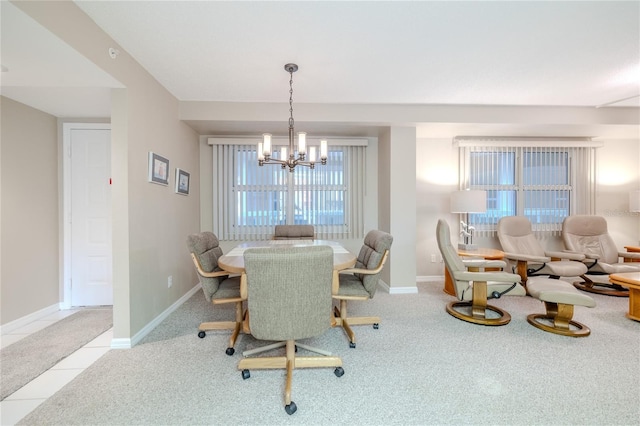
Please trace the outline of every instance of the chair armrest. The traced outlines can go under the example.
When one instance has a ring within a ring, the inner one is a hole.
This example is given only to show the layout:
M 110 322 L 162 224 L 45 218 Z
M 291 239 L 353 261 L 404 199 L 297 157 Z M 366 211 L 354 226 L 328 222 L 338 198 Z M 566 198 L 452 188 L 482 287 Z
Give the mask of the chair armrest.
M 506 268 L 506 262 L 499 260 L 487 260 L 480 258 L 468 258 L 466 259 L 462 259 L 462 261 L 466 267 L 483 268 L 498 268 L 502 269 Z
M 386 250 L 378 266 L 374 269 L 353 268 L 345 269 L 338 272 L 341 273 L 355 273 L 369 275 L 373 275 L 379 273 L 383 268 L 385 263 L 388 256 L 389 251 Z
M 556 258 L 572 260 L 581 261 L 585 259 L 585 255 L 581 253 L 570 251 L 545 251 L 545 255 L 552 258 Z
M 595 260 L 600 259 L 601 256 L 599 254 L 591 253 L 584 253 L 586 259 Z
M 550 257 L 542 256 L 537 256 L 505 252 L 504 257 L 508 259 L 520 261 L 540 263 L 545 263 L 551 261 Z
M 218 271 L 207 272 L 203 270 L 196 256 L 192 253 L 190 253 L 194 264 L 199 274 L 204 277 L 211 278 L 227 276 L 229 276 L 231 273 L 227 271 L 222 270 Z
M 240 296 L 242 300 L 247 300 L 248 294 L 247 279 L 246 274 L 247 273 L 243 272 L 240 277 Z
M 349 268 L 351 269 L 347 269 L 341 270 L 338 272 L 341 274 L 348 274 L 346 273 L 355 274 L 355 273 L 362 274 L 374 274 L 378 272 L 374 272 L 375 270 L 364 269 L 360 268 Z
M 623 258 L 624 259 L 632 259 L 637 260 L 635 259 L 640 259 L 640 252 L 618 252 L 618 256 Z
M 481 281 L 494 281 L 510 283 L 518 283 L 522 281 L 520 275 L 500 271 L 488 272 L 474 272 L 458 271 L 454 271 L 453 275 L 455 280 L 474 281 L 474 282 Z

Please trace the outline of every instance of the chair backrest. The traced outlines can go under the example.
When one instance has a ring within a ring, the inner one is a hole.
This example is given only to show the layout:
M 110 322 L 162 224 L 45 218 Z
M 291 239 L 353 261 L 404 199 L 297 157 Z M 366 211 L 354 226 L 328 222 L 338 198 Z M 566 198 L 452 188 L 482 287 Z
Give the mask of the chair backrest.
M 355 268 L 366 269 L 372 270 L 378 268 L 383 260 L 386 261 L 385 256 L 385 252 L 389 251 L 393 241 L 393 235 L 379 230 L 371 230 L 366 235 L 364 239 L 364 243 L 360 250 L 356 261 Z M 362 282 L 365 289 L 369 294 L 370 298 L 374 297 L 378 284 L 379 278 L 381 271 L 376 274 L 355 274 Z
M 545 250 L 533 233 L 531 223 L 528 218 L 521 216 L 507 216 L 500 219 L 497 226 L 497 235 L 504 252 L 540 256 L 545 256 Z
M 454 284 L 456 295 L 461 300 L 461 294 L 470 286 L 468 281 L 456 281 L 454 272 L 459 271 L 466 271 L 466 268 L 459 256 L 456 249 L 451 242 L 450 228 L 447 222 L 440 218 L 437 223 L 436 236 L 438 246 L 443 258 L 445 265 Z
M 612 238 L 608 232 L 607 223 L 605 218 L 600 216 L 578 215 L 574 215 L 565 218 L 563 222 L 562 231 L 563 242 L 568 250 L 584 253 L 595 254 L 599 256 L 598 262 L 611 264 L 619 262 L 618 250 Z
M 244 253 L 244 260 L 247 283 L 247 299 L 251 334 L 259 340 L 281 340 L 300 339 L 317 336 L 325 332 L 331 325 L 332 301 L 331 291 L 333 274 L 333 250 L 328 246 L 312 246 L 308 247 L 284 247 L 247 249 Z
M 189 235 L 187 239 L 187 246 L 189 250 L 195 257 L 199 263 L 203 271 L 208 272 L 212 272 L 221 270 L 218 266 L 218 258 L 224 254 L 219 246 L 219 241 L 216 235 L 210 232 L 202 232 Z M 212 297 L 218 290 L 222 277 L 204 277 L 198 273 L 198 276 L 205 296 L 208 301 L 212 301 Z
M 315 234 L 314 225 L 276 225 L 274 233 L 274 239 L 314 239 Z

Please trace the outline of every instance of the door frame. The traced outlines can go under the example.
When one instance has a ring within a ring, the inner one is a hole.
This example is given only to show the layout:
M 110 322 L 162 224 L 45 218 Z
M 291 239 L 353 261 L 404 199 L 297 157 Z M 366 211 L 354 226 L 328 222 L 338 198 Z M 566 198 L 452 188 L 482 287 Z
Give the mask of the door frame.
M 62 141 L 63 197 L 62 228 L 63 241 L 62 276 L 61 285 L 62 289 L 62 301 L 60 304 L 60 309 L 69 309 L 72 307 L 71 300 L 71 231 L 71 162 L 70 154 L 71 146 L 71 131 L 75 129 L 84 129 L 111 130 L 111 123 L 87 123 L 63 122 Z

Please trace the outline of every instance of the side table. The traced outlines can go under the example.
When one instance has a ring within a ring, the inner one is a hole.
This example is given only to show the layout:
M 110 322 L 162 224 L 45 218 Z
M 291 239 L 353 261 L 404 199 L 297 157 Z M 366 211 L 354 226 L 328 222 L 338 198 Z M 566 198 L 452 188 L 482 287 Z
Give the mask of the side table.
M 476 257 L 481 257 L 486 260 L 502 260 L 504 257 L 504 253 L 500 250 L 488 248 L 479 248 L 474 250 L 468 250 L 458 249 L 457 251 L 459 256 Z M 444 288 L 443 290 L 445 293 L 455 297 L 456 296 L 453 282 L 449 273 L 445 267 L 444 274 Z M 492 270 L 495 268 L 487 268 L 487 270 Z
M 640 321 L 640 272 L 631 272 L 627 273 L 610 274 L 609 278 L 611 283 L 621 285 L 627 287 L 629 290 L 629 310 L 627 317 L 636 321 Z
M 624 246 L 627 252 L 633 253 L 637 253 L 640 252 L 640 247 L 638 246 Z M 634 259 L 625 259 L 625 262 L 640 262 L 640 260 Z

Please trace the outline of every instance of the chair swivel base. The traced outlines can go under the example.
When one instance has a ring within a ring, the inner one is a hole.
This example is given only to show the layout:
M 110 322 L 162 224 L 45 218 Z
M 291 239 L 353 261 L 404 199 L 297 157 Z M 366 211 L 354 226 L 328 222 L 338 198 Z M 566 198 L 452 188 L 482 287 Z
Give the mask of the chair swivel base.
M 574 287 L 580 290 L 591 293 L 604 295 L 618 297 L 629 297 L 629 290 L 622 286 L 615 284 L 599 283 L 591 281 L 578 281 L 573 283 Z
M 342 327 L 349 340 L 349 344 L 350 348 L 356 348 L 356 341 L 355 334 L 351 328 L 352 325 L 372 325 L 375 330 L 379 329 L 380 317 L 347 317 L 347 313 L 346 300 L 340 300 L 340 307 L 334 305 L 334 317 L 332 323 L 332 327 L 338 326 Z
M 535 327 L 548 332 L 561 335 L 573 337 L 585 337 L 590 335 L 590 329 L 585 325 L 572 320 L 568 323 L 576 328 L 574 331 L 573 329 L 554 326 L 550 326 L 539 321 L 542 320 L 549 320 L 553 322 L 553 317 L 550 317 L 545 314 L 531 314 L 526 317 L 528 322 Z
M 573 305 L 549 302 L 545 301 L 546 313 L 542 314 L 531 314 L 527 316 L 527 320 L 531 325 L 544 331 L 565 336 L 576 337 L 585 337 L 590 335 L 590 330 L 587 326 L 572 319 L 573 315 Z
M 468 322 L 481 325 L 490 326 L 499 326 L 508 324 L 512 318 L 509 313 L 495 306 L 487 305 L 474 306 L 472 302 L 453 301 L 447 304 L 446 311 L 451 315 L 458 319 Z M 498 318 L 486 318 L 486 311 L 490 311 L 498 314 Z M 471 315 L 464 313 L 459 310 L 461 308 L 471 308 Z
M 235 352 L 234 346 L 241 332 L 248 334 L 247 330 L 244 330 L 244 326 L 247 322 L 247 310 L 243 314 L 242 307 L 241 303 L 236 305 L 236 321 L 202 322 L 198 328 L 198 338 L 204 338 L 207 331 L 218 330 L 233 330 L 229 340 L 229 344 L 225 352 L 227 355 L 232 356 Z
M 285 409 L 286 413 L 290 415 L 297 411 L 297 407 L 295 403 L 291 398 L 292 382 L 293 370 L 301 368 L 312 368 L 333 367 L 336 377 L 340 377 L 344 375 L 344 371 L 341 358 L 333 356 L 307 356 L 301 357 L 295 355 L 296 350 L 296 346 L 304 347 L 316 353 L 315 348 L 308 347 L 300 344 L 293 340 L 287 340 L 284 345 L 286 349 L 286 356 L 267 357 L 245 358 L 239 362 L 238 367 L 242 374 L 242 378 L 246 380 L 251 377 L 250 369 L 286 369 L 286 374 L 284 395 Z M 273 345 L 267 345 L 271 348 L 281 347 L 280 342 Z

